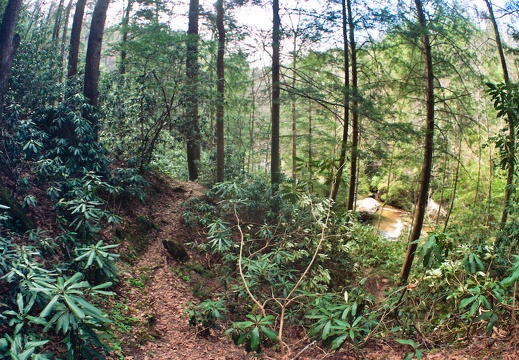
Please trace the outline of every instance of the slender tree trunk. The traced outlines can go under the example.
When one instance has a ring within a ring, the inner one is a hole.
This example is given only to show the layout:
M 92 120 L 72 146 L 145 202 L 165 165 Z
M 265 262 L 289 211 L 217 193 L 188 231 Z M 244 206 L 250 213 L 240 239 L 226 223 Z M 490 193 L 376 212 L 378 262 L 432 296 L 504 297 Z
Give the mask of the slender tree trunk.
M 312 144 L 313 137 L 312 132 L 313 128 L 312 109 L 310 101 L 308 104 L 308 165 L 308 171 L 309 183 L 311 187 L 312 187 L 313 181 L 312 183 L 313 173 L 313 142 Z M 310 189 L 313 190 L 312 188 Z
M 481 180 L 481 176 L 482 158 L 482 154 L 481 133 L 481 127 L 478 121 L 478 166 L 477 177 L 475 193 L 473 203 L 476 204 L 478 203 L 479 193 L 480 184 Z
M 444 233 L 447 229 L 451 214 L 454 207 L 458 184 L 459 178 L 459 171 L 461 164 L 462 142 L 463 137 L 460 128 L 460 136 L 458 144 L 458 152 L 456 168 L 453 181 L 453 192 L 451 198 L 450 205 L 446 217 L 443 229 Z M 440 215 L 441 206 L 438 211 L 438 218 Z
M 280 27 L 279 4 L 279 0 L 272 0 L 273 17 L 272 52 L 272 93 L 271 126 L 271 184 L 274 196 L 279 189 L 280 175 L 280 91 Z
M 487 197 L 487 215 L 485 223 L 485 226 L 489 226 L 491 221 L 493 217 L 491 212 L 492 194 L 492 190 L 494 175 L 494 160 L 492 151 L 490 149 L 489 153 L 489 157 L 488 161 L 489 167 L 489 177 Z M 490 130 L 488 118 L 486 116 L 485 121 L 485 126 L 487 134 L 487 137 L 490 137 Z
M 440 215 L 441 212 L 444 195 L 447 177 L 448 157 L 448 142 L 445 146 L 445 150 L 444 157 L 443 166 L 442 183 L 441 188 L 440 197 L 438 205 L 438 212 L 435 224 L 435 228 L 437 229 L 439 225 Z
M 295 182 L 297 178 L 296 173 L 297 141 L 297 121 L 296 98 L 295 91 L 291 92 L 291 104 L 292 126 L 292 178 Z M 293 56 L 292 71 L 293 75 L 292 80 L 292 89 L 295 90 L 296 84 L 296 80 L 297 52 L 297 32 L 298 31 L 294 30 L 293 37 Z
M 60 51 L 60 69 L 58 81 L 60 83 L 62 83 L 63 79 L 64 72 L 65 56 L 67 37 L 68 28 L 69 20 L 72 4 L 72 0 L 70 0 L 67 6 L 66 10 L 64 27 L 62 37 Z
M 215 146 L 217 147 L 217 131 L 215 123 L 217 102 L 218 102 L 218 76 L 216 75 L 217 81 L 216 79 L 217 91 L 215 98 L 215 106 L 209 108 L 209 118 L 210 122 L 209 127 L 211 129 L 215 129 L 214 134 L 211 138 L 209 142 L 209 152 L 212 153 Z M 216 68 L 214 52 L 212 48 L 209 50 L 208 77 L 209 83 L 214 84 L 214 69 Z M 212 29 L 212 42 L 216 44 L 216 57 L 217 59 L 218 45 L 218 31 L 217 27 L 214 29 Z M 229 139 L 224 139 L 224 143 L 228 142 Z M 217 158 L 218 154 L 216 152 L 216 162 L 218 162 Z M 216 164 L 216 173 L 217 171 L 218 164 Z
M 54 14 L 54 9 L 56 5 L 56 2 L 54 1 L 52 1 L 48 9 L 48 13 L 46 19 L 46 24 L 48 29 L 52 28 L 51 27 L 50 24 L 52 16 L 53 12 Z
M 30 32 L 35 21 L 40 17 L 41 13 L 41 0 L 37 0 L 34 6 L 28 25 L 27 25 L 25 37 L 27 37 Z
M 4 13 L 2 23 L 0 27 L 0 128 L 3 127 L 3 107 L 5 95 L 7 91 L 11 68 L 13 59 L 20 42 L 20 36 L 14 32 L 22 2 L 21 0 L 10 0 L 8 3 Z
M 76 4 L 74 16 L 71 31 L 70 47 L 69 51 L 68 62 L 68 70 L 67 75 L 68 79 L 75 77 L 77 73 L 77 68 L 79 56 L 79 51 L 81 31 L 84 13 L 86 2 L 86 0 L 78 0 Z
M 57 46 L 59 37 L 59 32 L 61 23 L 61 19 L 63 10 L 63 6 L 64 0 L 60 0 L 58 7 L 56 11 L 56 16 L 54 26 L 53 28 L 52 39 L 56 46 Z
M 346 159 L 347 143 L 348 134 L 350 105 L 350 92 L 349 57 L 349 50 L 348 31 L 347 26 L 348 22 L 346 6 L 346 0 L 342 0 L 342 22 L 343 44 L 344 79 L 344 90 L 343 88 L 344 96 L 344 109 L 343 130 L 338 167 L 335 182 L 334 180 L 330 198 L 335 201 L 336 201 L 337 196 L 341 182 Z
M 199 124 L 198 91 L 198 74 L 199 70 L 198 61 L 198 44 L 199 38 L 198 34 L 199 30 L 198 24 L 199 18 L 199 0 L 190 0 L 189 16 L 186 65 L 187 87 L 186 115 L 188 123 L 187 138 L 187 161 L 189 177 L 192 181 L 198 179 L 198 164 L 200 160 L 200 135 Z
M 254 146 L 255 141 L 254 136 L 256 109 L 256 97 L 255 82 L 254 78 L 255 76 L 254 71 L 252 75 L 251 96 L 251 103 L 252 101 L 251 108 L 250 120 L 249 135 L 249 154 L 248 167 L 248 171 L 252 173 L 254 170 L 253 160 Z
M 132 11 L 133 0 L 128 0 L 127 6 L 126 6 L 124 14 L 121 25 L 122 29 L 122 37 L 121 41 L 122 45 L 120 56 L 120 60 L 119 69 L 121 75 L 126 74 L 126 60 L 127 56 L 126 47 L 128 37 L 129 25 L 129 20 L 131 9 Z
M 354 210 L 355 196 L 356 194 L 358 154 L 359 130 L 359 117 L 358 110 L 359 102 L 358 83 L 357 52 L 354 34 L 354 25 L 351 7 L 351 0 L 346 0 L 347 8 L 351 54 L 352 76 L 353 101 L 352 103 L 352 143 L 350 169 L 350 177 L 348 201 L 347 208 L 349 210 Z
M 386 194 L 386 198 L 381 207 L 377 225 L 377 230 L 380 230 L 380 225 L 385 205 L 389 203 L 390 199 L 390 191 L 391 179 L 393 163 L 393 159 L 396 146 L 395 145 L 397 144 L 394 144 L 391 150 L 390 161 L 388 171 Z
M 516 146 L 514 114 L 510 114 L 507 116 L 509 131 L 509 145 L 507 148 L 507 177 L 505 189 L 505 195 L 501 221 L 501 230 L 505 227 L 507 221 L 510 201 L 512 193 L 514 173 L 515 169 L 515 150 Z M 510 85 L 510 79 L 503 47 L 502 44 L 499 29 L 494 14 L 491 1 L 489 0 L 485 0 L 495 34 L 495 39 L 503 73 L 504 81 L 506 85 Z
M 402 284 L 406 283 L 408 279 L 417 246 L 416 240 L 420 238 L 422 228 L 428 199 L 428 194 L 431 176 L 433 158 L 435 109 L 434 98 L 434 78 L 431 46 L 427 26 L 426 20 L 421 0 L 415 0 L 415 4 L 417 11 L 419 24 L 422 35 L 422 42 L 425 61 L 426 91 L 426 129 L 424 139 L 424 160 L 421 175 L 420 187 L 411 234 L 404 263 L 400 275 Z
M 218 31 L 217 69 L 217 97 L 216 120 L 217 150 L 217 175 L 216 182 L 224 182 L 224 160 L 225 156 L 224 147 L 224 103 L 225 99 L 224 90 L 225 83 L 224 69 L 225 36 L 223 0 L 217 0 L 216 6 L 217 10 L 217 14 L 216 23 Z
M 92 106 L 98 106 L 98 85 L 100 70 L 99 68 L 100 64 L 102 44 L 107 10 L 110 2 L 110 0 L 97 0 L 92 16 L 90 32 L 88 40 L 88 45 L 86 55 L 84 83 L 84 95 L 89 101 Z

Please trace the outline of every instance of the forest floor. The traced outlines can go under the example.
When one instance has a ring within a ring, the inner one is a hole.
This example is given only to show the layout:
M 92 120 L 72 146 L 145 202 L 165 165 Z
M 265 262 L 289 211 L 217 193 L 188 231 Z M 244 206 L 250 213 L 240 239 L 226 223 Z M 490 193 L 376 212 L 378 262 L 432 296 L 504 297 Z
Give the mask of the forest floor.
M 289 353 L 282 357 L 278 349 L 266 349 L 260 354 L 247 354 L 244 348 L 235 346 L 229 338 L 222 336 L 223 330 L 211 330 L 210 336 L 203 336 L 191 325 L 185 311 L 189 303 L 198 303 L 200 297 L 210 297 L 221 289 L 221 284 L 204 270 L 211 266 L 212 258 L 192 250 L 191 246 L 186 246 L 191 259 L 184 263 L 173 260 L 167 253 L 162 243 L 164 239 L 172 239 L 187 244 L 203 241 L 203 234 L 185 227 L 182 221 L 182 202 L 194 196 L 203 196 L 204 188 L 197 183 L 173 181 L 164 176 L 153 175 L 148 179 L 150 183 L 150 194 L 145 204 L 135 201 L 129 201 L 121 205 L 122 224 L 115 234 L 121 241 L 120 283 L 116 290 L 117 296 L 105 307 L 114 320 L 111 331 L 111 343 L 116 350 L 108 359 L 148 360 L 157 359 L 209 360 L 232 359 L 403 359 L 410 347 L 396 342 L 372 339 L 359 350 L 347 346 L 335 353 L 307 337 L 304 328 L 290 327 L 285 330 L 285 339 Z M 424 359 L 519 359 L 518 340 L 514 335 L 503 338 L 491 337 L 473 338 L 471 343 L 458 347 L 425 351 Z M 369 289 L 376 298 L 383 298 L 384 288 L 388 286 L 388 281 L 381 278 L 369 281 Z

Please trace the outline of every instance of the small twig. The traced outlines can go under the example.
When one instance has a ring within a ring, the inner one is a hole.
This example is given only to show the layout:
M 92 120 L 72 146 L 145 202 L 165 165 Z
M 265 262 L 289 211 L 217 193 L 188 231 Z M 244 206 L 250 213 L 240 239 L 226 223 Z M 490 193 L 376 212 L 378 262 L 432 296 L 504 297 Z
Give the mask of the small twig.
M 237 227 L 240 233 L 240 249 L 238 261 L 239 273 L 245 288 L 249 296 L 253 302 L 257 305 L 261 312 L 263 317 L 267 316 L 266 315 L 264 307 L 254 296 L 251 291 L 245 278 L 243 273 L 242 262 L 243 255 L 244 239 L 244 235 L 240 225 L 240 220 L 236 210 L 236 206 L 234 206 L 234 213 L 237 223 Z
M 517 280 L 514 284 L 513 300 L 512 309 L 513 307 L 512 316 L 512 325 L 514 325 L 515 327 L 516 321 L 516 304 L 517 286 Z
M 386 311 L 382 316 L 380 320 L 373 330 L 364 338 L 362 342 L 359 343 L 359 347 L 363 346 L 373 335 L 379 328 L 383 323 L 386 317 L 398 309 L 407 290 L 407 287 L 404 287 L 403 290 L 402 294 L 399 299 L 396 305 L 392 308 Z
M 278 335 L 278 339 L 280 343 L 281 347 L 281 353 L 284 357 L 284 348 L 282 344 L 282 337 L 283 331 L 285 310 L 297 297 L 292 298 L 292 296 L 299 287 L 306 276 L 309 272 L 315 262 L 318 255 L 323 242 L 326 238 L 325 234 L 328 224 L 329 219 L 331 215 L 331 210 L 333 202 L 332 199 L 329 199 L 328 207 L 326 217 L 324 223 L 320 225 L 321 229 L 321 233 L 319 241 L 315 250 L 312 258 L 310 262 L 303 273 L 299 278 L 296 284 L 285 298 L 284 303 L 281 307 L 281 312 L 279 328 Z M 311 204 L 313 208 L 313 203 L 311 203 Z
M 295 360 L 296 359 L 304 352 L 310 347 L 314 345 L 317 341 L 318 340 L 313 340 L 312 342 L 307 345 L 292 358 L 291 359 L 291 360 Z

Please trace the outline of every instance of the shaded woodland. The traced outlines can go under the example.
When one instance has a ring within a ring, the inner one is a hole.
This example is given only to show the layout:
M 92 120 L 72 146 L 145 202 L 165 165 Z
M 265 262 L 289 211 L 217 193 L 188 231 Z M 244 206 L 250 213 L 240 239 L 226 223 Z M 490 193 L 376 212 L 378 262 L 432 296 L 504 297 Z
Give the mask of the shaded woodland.
M 161 225 L 141 211 L 155 209 L 162 191 L 176 201 L 171 208 L 182 222 L 177 235 L 183 239 L 163 240 L 172 272 L 185 279 L 205 273 L 215 291 L 200 291 L 184 306 L 182 318 L 198 337 L 225 336 L 247 351 L 288 359 L 315 343 L 331 352 L 347 348 L 360 353 L 372 341 L 391 341 L 402 346 L 405 359 L 421 358 L 433 349 L 468 345 L 477 338 L 512 338 L 516 332 L 519 222 L 517 132 L 519 128 L 518 41 L 519 2 L 515 1 L 461 0 L 366 1 L 362 0 L 296 1 L 186 1 L 175 4 L 161 0 L 76 0 L 43 1 L 0 0 L 0 359 L 88 359 L 123 358 L 132 354 L 123 329 L 144 327 L 113 311 L 129 307 L 123 295 L 130 288 L 144 289 L 145 280 L 136 280 L 138 258 L 145 255 Z M 180 183 L 167 191 L 157 184 L 159 178 Z M 298 329 L 300 349 L 286 340 Z M 194 181 L 207 191 L 193 194 Z

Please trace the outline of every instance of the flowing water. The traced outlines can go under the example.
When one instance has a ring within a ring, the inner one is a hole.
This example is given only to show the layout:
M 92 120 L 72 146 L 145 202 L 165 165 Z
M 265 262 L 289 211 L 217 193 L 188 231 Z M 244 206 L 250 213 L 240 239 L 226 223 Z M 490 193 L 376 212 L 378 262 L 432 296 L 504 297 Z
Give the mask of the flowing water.
M 371 224 L 378 229 L 381 235 L 389 240 L 397 240 L 401 234 L 408 231 L 410 224 L 410 217 L 409 213 L 400 209 L 388 205 L 384 205 L 382 210 L 382 203 L 380 208 L 374 216 Z

